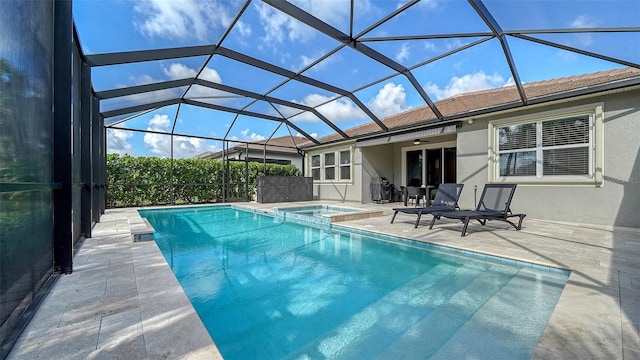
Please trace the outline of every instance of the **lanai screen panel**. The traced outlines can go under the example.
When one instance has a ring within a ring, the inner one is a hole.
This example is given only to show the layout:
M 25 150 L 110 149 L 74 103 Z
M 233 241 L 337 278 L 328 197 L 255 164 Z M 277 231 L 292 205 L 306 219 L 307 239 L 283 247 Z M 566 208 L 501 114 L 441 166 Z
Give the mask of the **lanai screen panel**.
M 53 117 L 52 112 L 53 96 L 53 2 L 37 1 L 30 2 L 2 1 L 0 5 L 0 29 L 3 39 L 0 45 L 0 170 L 0 284 L 0 341 L 5 339 L 8 332 L 53 270 L 53 206 L 52 195 L 55 185 L 52 181 L 53 171 Z
M 114 54 L 126 64 L 100 64 L 95 83 L 101 91 L 133 86 L 146 76 L 155 81 L 173 81 L 178 72 L 233 88 L 224 90 L 240 96 L 248 102 L 238 101 L 228 108 L 211 107 L 215 100 L 196 102 L 198 88 L 205 85 L 194 80 L 187 95 L 182 94 L 176 102 L 237 114 L 247 110 L 264 111 L 263 116 L 251 116 L 258 137 L 268 137 L 271 126 L 267 124 L 279 116 L 282 123 L 302 124 L 301 119 L 317 117 L 322 126 L 305 128 L 311 139 L 342 139 L 351 127 L 372 124 L 383 131 L 385 119 L 412 108 L 428 107 L 434 121 L 452 121 L 463 114 L 445 104 L 450 98 L 466 93 L 511 87 L 505 96 L 489 102 L 478 102 L 470 112 L 504 106 L 526 106 L 532 93 L 524 91 L 524 83 L 627 67 L 640 68 L 640 30 L 639 5 L 636 0 L 571 2 L 485 0 L 481 1 L 289 1 L 190 1 L 172 2 L 150 0 L 137 2 L 103 2 L 97 7 L 89 2 L 74 2 L 76 22 L 83 47 L 91 60 Z M 292 108 L 286 101 L 312 107 L 297 114 L 274 114 L 273 106 L 257 106 L 255 100 L 276 104 L 280 107 Z M 103 65 L 106 73 L 116 68 L 142 69 L 114 74 L 119 82 L 104 87 Z M 118 18 L 108 30 L 96 20 L 96 8 L 102 18 Z M 330 101 L 337 105 L 350 104 L 342 108 L 344 114 L 331 114 Z M 382 91 L 386 97 L 387 107 L 374 100 Z M 364 115 L 342 121 L 353 110 Z

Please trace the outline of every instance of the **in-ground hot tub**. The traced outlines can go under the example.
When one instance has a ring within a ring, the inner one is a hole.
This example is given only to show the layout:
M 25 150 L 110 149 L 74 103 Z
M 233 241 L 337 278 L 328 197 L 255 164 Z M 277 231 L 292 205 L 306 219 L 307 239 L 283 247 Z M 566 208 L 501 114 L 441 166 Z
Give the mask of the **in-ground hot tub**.
M 325 205 L 312 205 L 310 206 L 303 206 L 279 208 L 274 208 L 274 217 L 280 220 L 301 221 L 319 224 L 329 224 L 342 221 L 361 219 L 382 216 L 383 210 L 367 210 L 355 208 L 335 206 Z

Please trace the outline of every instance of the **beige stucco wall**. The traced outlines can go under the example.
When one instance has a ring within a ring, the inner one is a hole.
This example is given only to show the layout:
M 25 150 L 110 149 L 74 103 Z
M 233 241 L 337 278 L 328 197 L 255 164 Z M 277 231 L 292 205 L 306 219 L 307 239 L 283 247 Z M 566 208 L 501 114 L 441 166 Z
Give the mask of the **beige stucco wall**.
M 386 144 L 384 145 L 360 148 L 359 149 L 362 155 L 362 164 L 360 172 L 362 173 L 362 203 L 368 203 L 372 202 L 371 197 L 371 180 L 375 178 L 384 177 L 393 182 L 394 175 L 393 170 L 394 157 L 394 147 L 390 144 Z
M 477 120 L 471 126 L 465 122 L 463 127 L 458 130 L 458 181 L 465 184 L 460 201 L 462 207 L 470 208 L 474 206 L 474 185 L 478 186 L 478 199 L 484 185 L 488 180 L 488 155 L 487 151 L 488 139 L 488 121 L 600 102 L 604 102 L 604 183 L 600 186 L 592 185 L 581 185 L 519 184 L 512 205 L 513 212 L 524 212 L 530 217 L 535 218 L 607 226 L 616 226 L 640 228 L 640 89 L 632 92 L 614 94 L 548 106 Z
M 305 158 L 306 164 L 306 176 L 311 176 L 311 166 L 310 162 L 311 156 L 317 154 L 321 155 L 329 151 L 336 151 L 345 150 L 351 148 L 352 152 L 352 177 L 351 181 L 334 181 L 330 182 L 322 181 L 314 181 L 313 188 L 313 193 L 314 199 L 322 200 L 343 201 L 353 201 L 360 202 L 362 197 L 362 155 L 360 149 L 354 147 L 354 143 L 342 144 L 331 147 L 324 147 L 307 150 Z

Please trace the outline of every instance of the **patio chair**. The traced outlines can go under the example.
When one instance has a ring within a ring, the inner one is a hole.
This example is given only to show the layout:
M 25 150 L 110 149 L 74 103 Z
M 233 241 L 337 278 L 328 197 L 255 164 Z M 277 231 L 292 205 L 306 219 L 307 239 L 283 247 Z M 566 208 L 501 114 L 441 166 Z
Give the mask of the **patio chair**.
M 465 236 L 470 220 L 476 220 L 483 226 L 490 220 L 498 220 L 506 222 L 513 226 L 516 230 L 520 230 L 524 218 L 527 214 L 516 214 L 512 213 L 510 206 L 517 184 L 486 184 L 484 188 L 476 209 L 477 210 L 462 210 L 434 213 L 429 229 L 431 230 L 436 220 L 442 217 L 461 220 L 464 224 L 461 234 L 461 236 Z M 516 224 L 508 219 L 512 217 L 518 217 L 520 221 Z
M 404 203 L 407 207 L 408 202 L 412 202 L 416 208 L 420 203 L 421 198 L 426 205 L 427 200 L 426 195 L 426 189 L 421 187 L 406 186 L 405 190 Z
M 460 208 L 457 203 L 464 184 L 446 183 L 439 186 L 438 191 L 435 198 L 432 202 L 430 206 L 422 207 L 414 207 L 394 208 L 394 214 L 390 222 L 393 223 L 398 212 L 409 214 L 417 214 L 417 219 L 413 228 L 417 228 L 421 218 L 422 214 L 426 214 L 436 212 L 452 211 Z

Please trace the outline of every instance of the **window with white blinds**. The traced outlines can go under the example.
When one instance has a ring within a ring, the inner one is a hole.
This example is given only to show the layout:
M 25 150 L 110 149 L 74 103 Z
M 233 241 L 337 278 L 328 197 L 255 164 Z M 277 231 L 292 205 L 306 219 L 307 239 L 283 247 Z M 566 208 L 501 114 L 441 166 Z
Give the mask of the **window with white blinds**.
M 595 129 L 599 128 L 602 133 L 602 107 L 591 107 L 589 111 L 579 112 L 572 111 L 572 115 L 562 116 L 554 113 L 547 117 L 541 116 L 534 121 L 526 121 L 521 118 L 510 122 L 505 121 L 490 123 L 491 142 L 495 145 L 490 146 L 490 157 L 496 160 L 491 165 L 493 174 L 492 181 L 565 181 L 598 181 L 595 173 L 597 168 L 603 168 L 595 165 L 602 160 L 597 155 Z
M 549 176 L 555 176 L 590 175 L 589 163 L 590 153 L 590 119 L 588 115 L 575 117 L 498 127 L 499 151 L 499 176 L 534 176 L 538 177 Z

